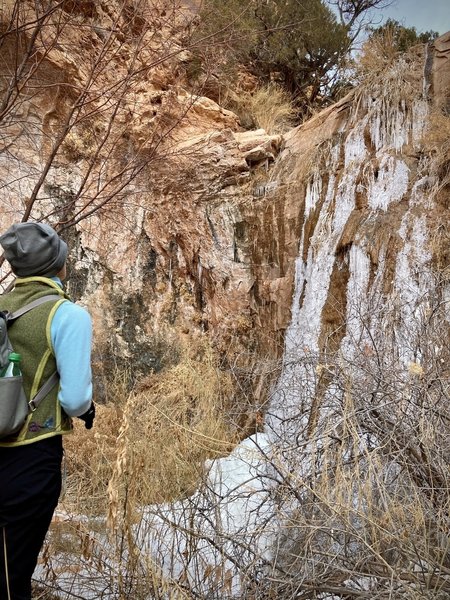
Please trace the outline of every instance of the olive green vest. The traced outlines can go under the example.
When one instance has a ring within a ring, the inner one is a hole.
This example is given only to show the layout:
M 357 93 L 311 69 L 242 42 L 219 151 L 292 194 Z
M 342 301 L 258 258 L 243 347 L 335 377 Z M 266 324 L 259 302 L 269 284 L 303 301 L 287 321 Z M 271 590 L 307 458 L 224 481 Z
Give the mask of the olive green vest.
M 51 340 L 51 323 L 56 309 L 68 299 L 58 284 L 49 278 L 40 277 L 16 278 L 14 290 L 0 297 L 0 309 L 13 312 L 40 297 L 55 294 L 55 302 L 50 301 L 42 304 L 19 318 L 8 328 L 8 335 L 15 352 L 21 354 L 21 368 L 25 393 L 28 399 L 32 398 L 47 379 L 57 368 Z M 64 412 L 57 398 L 59 386 L 55 385 L 34 412 L 30 413 L 22 429 L 17 433 L 1 441 L 0 446 L 15 446 L 28 444 L 44 438 L 69 432 L 72 428 L 71 420 Z

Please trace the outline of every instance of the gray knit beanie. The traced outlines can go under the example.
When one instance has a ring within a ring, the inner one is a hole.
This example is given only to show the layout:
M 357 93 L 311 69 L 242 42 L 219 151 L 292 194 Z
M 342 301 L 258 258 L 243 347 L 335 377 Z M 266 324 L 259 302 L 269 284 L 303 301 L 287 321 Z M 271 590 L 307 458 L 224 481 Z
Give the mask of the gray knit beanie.
M 51 277 L 55 275 L 61 270 L 65 263 L 67 255 L 67 245 L 58 235 L 54 229 L 47 224 L 26 222 L 12 225 L 0 238 L 0 243 L 4 250 L 5 256 L 16 275 L 20 277 L 37 276 Z

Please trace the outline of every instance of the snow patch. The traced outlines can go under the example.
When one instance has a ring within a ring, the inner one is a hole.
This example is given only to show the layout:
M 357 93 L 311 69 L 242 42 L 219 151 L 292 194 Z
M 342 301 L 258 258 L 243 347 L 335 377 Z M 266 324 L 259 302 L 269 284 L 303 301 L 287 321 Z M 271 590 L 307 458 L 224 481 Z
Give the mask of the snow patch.
M 213 587 L 225 594 L 238 595 L 243 582 L 238 568 L 247 564 L 263 563 L 270 558 L 270 549 L 277 531 L 276 512 L 272 495 L 273 482 L 267 475 L 272 451 L 268 436 L 264 434 L 256 434 L 241 442 L 229 456 L 208 462 L 205 483 L 190 497 L 177 503 L 161 506 L 149 506 L 144 509 L 142 521 L 136 529 L 137 542 L 162 568 L 171 577 L 183 577 L 197 592 L 206 594 Z

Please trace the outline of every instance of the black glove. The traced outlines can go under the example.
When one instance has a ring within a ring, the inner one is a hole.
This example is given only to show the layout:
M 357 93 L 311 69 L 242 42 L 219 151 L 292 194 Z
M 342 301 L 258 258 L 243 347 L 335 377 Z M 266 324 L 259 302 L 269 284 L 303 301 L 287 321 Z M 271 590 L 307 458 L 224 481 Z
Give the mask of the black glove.
M 92 401 L 90 408 L 84 413 L 78 417 L 80 419 L 84 421 L 86 430 L 87 429 L 91 429 L 93 425 L 93 423 L 95 416 L 95 406 L 93 402 Z

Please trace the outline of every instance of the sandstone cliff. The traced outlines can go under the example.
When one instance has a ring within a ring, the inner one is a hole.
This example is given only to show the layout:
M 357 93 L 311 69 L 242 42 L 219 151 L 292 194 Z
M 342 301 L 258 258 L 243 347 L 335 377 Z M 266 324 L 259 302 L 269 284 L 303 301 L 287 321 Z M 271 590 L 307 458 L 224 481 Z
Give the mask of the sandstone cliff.
M 188 10 L 137 8 L 131 3 L 64 3 L 64 28 L 49 17 L 30 56 L 28 43 L 35 32 L 31 25 L 20 32 L 22 59 L 34 64 L 23 78 L 19 101 L 11 99 L 14 80 L 11 76 L 16 38 L 8 33 L 8 2 L 3 7 L 2 83 L 4 95 L 2 131 L 5 142 L 1 157 L 2 195 L 2 227 L 26 213 L 35 219 L 48 215 L 62 227 L 75 223 L 66 234 L 72 246 L 70 292 L 89 306 L 95 321 L 98 365 L 113 364 L 133 355 L 140 375 L 159 368 L 176 355 L 179 339 L 206 333 L 218 349 L 232 356 L 263 355 L 274 358 L 281 357 L 284 333 L 290 320 L 295 261 L 301 241 L 303 261 L 313 256 L 317 222 L 328 179 L 333 178 L 337 203 L 347 203 L 349 193 L 358 197 L 330 250 L 330 285 L 321 310 L 322 324 L 318 349 L 327 343 L 336 349 L 344 335 L 350 248 L 365 238 L 372 280 L 384 255 L 383 290 L 389 294 L 395 258 L 406 243 L 398 231 L 417 181 L 431 189 L 438 184 L 439 172 L 423 179 L 424 164 L 436 149 L 425 143 L 427 114 L 440 97 L 445 102 L 448 79 L 448 35 L 437 40 L 426 59 L 421 52 L 390 77 L 384 90 L 376 80 L 285 136 L 268 136 L 264 131 L 242 132 L 237 117 L 197 92 L 185 90 L 184 65 L 190 58 L 183 47 L 183 31 L 191 16 Z M 345 179 L 348 159 L 336 157 L 331 170 L 325 153 L 339 138 L 342 149 L 350 144 L 360 129 L 364 147 L 355 190 L 338 191 Z M 446 187 L 441 187 L 424 217 L 444 263 Z M 32 22 L 33 4 L 21 4 L 24 23 Z M 386 199 L 392 185 L 398 192 L 392 204 Z M 308 204 L 316 191 L 320 195 L 312 211 Z M 391 124 L 392 110 L 402 109 L 397 121 Z M 420 99 L 425 85 L 429 100 Z
M 170 8 L 144 12 L 122 3 L 65 3 L 60 25 L 50 13 L 31 51 L 34 5 L 21 3 L 20 59 L 26 66 L 26 73 L 13 74 L 17 39 L 8 22 L 14 3 L 3 8 L 2 88 L 5 96 L 2 129 L 5 142 L 1 159 L 3 198 L 2 228 L 25 213 L 33 219 L 49 217 L 64 232 L 72 246 L 69 288 L 74 297 L 86 303 L 94 316 L 99 363 L 119 362 L 134 354 L 136 366 L 141 375 L 160 368 L 165 356 L 175 352 L 181 331 L 185 337 L 208 331 L 219 347 L 229 347 L 236 339 L 237 351 L 253 348 L 269 319 L 266 344 L 271 347 L 280 343 L 287 316 L 279 301 L 270 297 L 269 281 L 284 276 L 283 249 L 277 250 L 278 229 L 285 229 L 283 210 L 260 199 L 264 187 L 256 183 L 255 173 L 261 171 L 265 182 L 269 169 L 282 146 L 281 136 L 268 136 L 264 131 L 242 132 L 237 117 L 196 91 L 184 90 L 183 67 L 186 57 L 180 39 L 190 13 Z M 12 92 L 16 78 L 22 85 L 19 99 Z M 266 258 L 264 244 L 271 248 Z
M 448 310 L 449 78 L 450 35 L 444 35 L 428 48 L 419 48 L 368 79 L 345 98 L 283 136 L 243 130 L 237 117 L 187 85 L 186 67 L 190 59 L 183 36 L 191 13 L 168 6 L 145 11 L 134 2 L 85 2 L 63 2 L 64 20 L 48 15 L 32 46 L 34 4 L 20 3 L 25 25 L 18 36 L 10 36 L 13 1 L 3 4 L 0 73 L 2 87 L 0 177 L 2 185 L 1 228 L 25 215 L 57 223 L 71 246 L 69 288 L 74 297 L 89 307 L 95 323 L 95 365 L 97 378 L 131 359 L 138 379 L 177 362 L 180 347 L 205 338 L 228 364 L 258 373 L 256 365 L 282 359 L 270 373 L 274 386 L 254 385 L 248 393 L 266 418 L 250 425 L 265 432 L 244 441 L 231 457 L 211 463 L 206 487 L 181 504 L 149 509 L 141 534 L 149 556 L 162 556 L 171 578 L 183 577 L 206 597 L 257 584 L 260 573 L 271 574 L 274 564 L 295 592 L 300 584 L 313 595 L 316 577 L 328 570 L 317 559 L 325 544 L 325 533 L 304 534 L 326 514 L 331 533 L 325 545 L 333 566 L 345 555 L 342 570 L 332 571 L 330 588 L 350 593 L 375 558 L 373 554 L 353 568 L 358 575 L 345 584 L 346 561 L 373 546 L 383 568 L 397 555 L 375 537 L 362 545 L 359 524 L 367 515 L 362 508 L 355 519 L 350 507 L 366 505 L 352 488 L 353 481 L 402 481 L 401 494 L 425 505 L 436 539 L 436 561 L 449 562 L 442 548 L 446 538 L 433 517 L 446 511 L 439 490 L 446 488 L 444 429 L 431 427 L 448 419 L 448 407 L 441 403 L 448 391 Z M 348 493 L 349 531 L 358 533 L 351 553 L 339 537 L 333 510 L 343 499 L 329 483 L 338 480 Z M 305 554 L 319 570 L 298 569 L 300 539 L 307 539 Z M 397 507 L 391 522 L 381 519 L 380 530 L 409 515 Z M 376 455 L 381 467 L 374 477 L 367 457 Z M 350 463 L 361 470 L 339 480 Z M 321 477 L 328 469 L 334 473 L 326 488 Z M 310 504 L 306 492 L 321 490 Z M 191 556 L 192 539 L 201 551 Z M 321 493 L 333 496 L 325 507 Z M 401 571 L 398 586 L 408 578 Z

